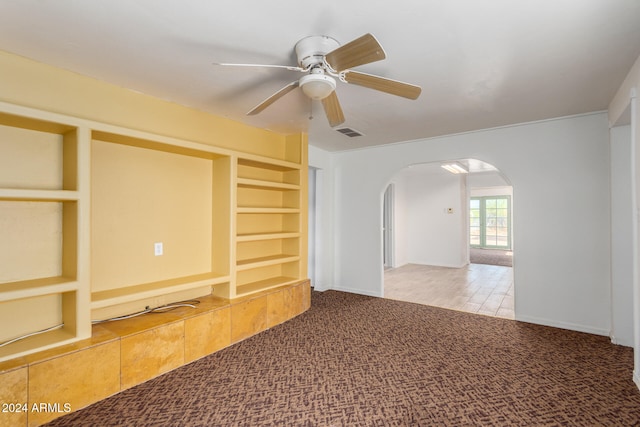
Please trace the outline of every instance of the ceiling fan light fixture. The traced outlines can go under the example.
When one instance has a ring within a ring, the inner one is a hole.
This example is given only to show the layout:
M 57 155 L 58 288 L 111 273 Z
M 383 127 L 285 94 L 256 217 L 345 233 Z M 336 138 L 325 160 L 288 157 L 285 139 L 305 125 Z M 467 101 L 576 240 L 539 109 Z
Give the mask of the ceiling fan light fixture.
M 325 98 L 331 94 L 336 88 L 336 83 L 333 77 L 322 74 L 310 74 L 302 77 L 299 82 L 300 86 L 305 94 L 312 99 L 320 100 Z

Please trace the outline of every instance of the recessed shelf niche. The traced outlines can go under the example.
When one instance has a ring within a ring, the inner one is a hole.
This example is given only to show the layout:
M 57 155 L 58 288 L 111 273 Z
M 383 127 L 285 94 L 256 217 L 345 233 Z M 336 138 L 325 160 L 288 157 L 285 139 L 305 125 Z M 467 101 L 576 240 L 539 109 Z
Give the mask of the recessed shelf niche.
M 0 361 L 91 337 L 91 320 L 102 320 L 177 301 L 211 295 L 230 300 L 306 280 L 306 138 L 302 135 L 281 136 L 264 135 L 265 140 L 277 139 L 277 145 L 262 145 L 252 154 L 210 144 L 179 139 L 0 102 L 0 243 L 0 264 L 10 266 L 0 271 L 0 311 L 19 321 L 0 321 L 0 342 L 61 325 L 61 327 L 0 347 Z M 155 257 L 153 248 L 156 242 L 163 242 L 163 254 Z M 242 148 L 252 150 L 258 144 L 254 141 Z
M 87 295 L 81 283 L 83 277 L 79 268 L 84 256 L 80 248 L 84 243 L 80 238 L 81 217 L 87 216 L 86 194 L 80 190 L 81 182 L 87 177 L 79 170 L 80 156 L 87 157 L 86 142 L 80 135 L 87 135 L 75 125 L 47 120 L 48 113 L 35 113 L 32 117 L 0 112 L 0 225 L 0 263 L 3 267 L 0 272 L 0 340 L 4 343 L 23 336 L 29 337 L 0 346 L 0 360 L 67 343 L 90 335 L 87 312 L 80 307 Z M 57 326 L 61 327 L 45 333 L 38 332 Z

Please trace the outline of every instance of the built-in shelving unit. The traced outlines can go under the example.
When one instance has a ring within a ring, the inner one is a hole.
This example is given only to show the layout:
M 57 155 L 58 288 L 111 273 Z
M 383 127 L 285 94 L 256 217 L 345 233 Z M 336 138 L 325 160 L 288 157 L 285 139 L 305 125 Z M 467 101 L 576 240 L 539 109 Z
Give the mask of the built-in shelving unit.
M 94 249 L 92 263 L 92 312 L 94 318 L 104 319 L 177 301 L 211 294 L 213 286 L 218 288 L 216 294 L 229 299 L 230 279 L 230 241 L 231 153 L 211 146 L 121 130 L 113 131 L 94 131 L 92 144 L 95 154 L 92 170 L 95 215 L 93 221 Z M 155 256 L 151 248 L 155 242 L 162 242 L 166 250 L 162 256 Z M 110 230 L 113 215 L 120 217 L 119 231 Z M 127 272 L 133 262 L 141 267 L 142 273 L 135 270 Z M 119 175 L 114 177 L 111 171 L 119 168 Z M 121 274 L 112 272 L 115 266 Z M 130 244 L 139 246 L 129 250 Z
M 302 227 L 301 216 L 301 165 L 290 161 L 267 162 L 241 157 L 237 162 L 236 250 L 235 280 L 236 284 L 236 296 L 246 295 L 299 280 L 301 272 L 300 266 L 301 254 L 300 239 Z
M 0 343 L 25 335 L 38 334 L 0 347 L 0 361 L 89 337 L 91 333 L 91 321 L 124 315 L 152 307 L 211 294 L 231 300 L 306 279 L 305 233 L 306 201 L 306 139 L 288 136 L 270 157 L 235 151 L 200 142 L 188 141 L 8 104 L 0 103 L 0 263 Z M 156 242 L 162 242 L 164 251 L 160 257 L 152 251 Z
M 91 334 L 88 311 L 80 306 L 88 307 L 87 276 L 83 267 L 86 263 L 88 247 L 86 238 L 88 211 L 88 174 L 83 166 L 88 160 L 88 131 L 72 121 L 58 121 L 55 116 L 42 112 L 34 112 L 28 117 L 0 110 L 0 219 L 0 266 L 0 336 L 0 342 L 6 342 L 23 336 L 27 338 L 0 347 L 0 360 L 63 344 Z

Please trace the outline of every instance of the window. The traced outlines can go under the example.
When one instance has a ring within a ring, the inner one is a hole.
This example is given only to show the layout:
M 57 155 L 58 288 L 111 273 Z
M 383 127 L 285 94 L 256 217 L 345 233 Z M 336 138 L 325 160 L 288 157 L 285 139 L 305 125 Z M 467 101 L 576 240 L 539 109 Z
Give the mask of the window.
M 488 196 L 486 197 L 472 197 L 470 200 L 469 212 L 470 236 L 470 243 L 471 247 L 489 248 L 510 249 L 511 235 L 511 215 L 510 196 Z

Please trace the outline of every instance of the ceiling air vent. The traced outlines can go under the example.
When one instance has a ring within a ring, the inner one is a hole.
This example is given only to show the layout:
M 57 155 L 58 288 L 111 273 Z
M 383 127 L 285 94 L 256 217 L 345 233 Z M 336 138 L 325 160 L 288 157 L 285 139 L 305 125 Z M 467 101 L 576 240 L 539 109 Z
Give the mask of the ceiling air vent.
M 336 129 L 337 131 L 349 137 L 356 137 L 363 136 L 363 133 L 360 132 L 356 130 L 349 128 L 339 128 L 341 129 Z

